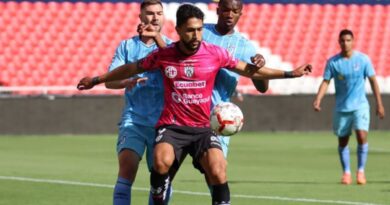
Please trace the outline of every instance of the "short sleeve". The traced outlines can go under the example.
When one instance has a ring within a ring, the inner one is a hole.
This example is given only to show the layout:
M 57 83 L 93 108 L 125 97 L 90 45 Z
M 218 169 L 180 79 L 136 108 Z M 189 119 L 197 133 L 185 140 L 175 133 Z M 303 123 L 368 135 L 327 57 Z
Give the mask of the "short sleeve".
M 110 71 L 111 71 L 120 66 L 126 64 L 126 41 L 122 41 L 117 48 L 113 57 L 110 65 L 108 69 Z
M 159 55 L 159 49 L 155 50 L 147 56 L 144 58 L 139 60 L 137 65 L 146 70 L 154 70 L 160 67 L 159 60 L 160 56 Z
M 372 63 L 369 57 L 367 56 L 366 56 L 364 64 L 365 64 L 364 67 L 364 73 L 365 77 L 371 77 L 375 75 L 375 71 Z
M 217 46 L 216 48 L 216 52 L 218 55 L 220 62 L 220 67 L 223 68 L 231 69 L 235 68 L 239 61 L 239 60 L 235 58 L 225 49 L 221 47 Z
M 327 80 L 331 80 L 334 76 L 331 60 L 328 60 L 327 62 L 323 76 L 324 79 Z
M 241 59 L 242 60 L 247 63 L 252 63 L 251 61 L 251 57 L 255 56 L 256 54 L 256 49 L 253 44 L 249 41 L 247 41 L 246 44 L 245 49 L 243 55 Z

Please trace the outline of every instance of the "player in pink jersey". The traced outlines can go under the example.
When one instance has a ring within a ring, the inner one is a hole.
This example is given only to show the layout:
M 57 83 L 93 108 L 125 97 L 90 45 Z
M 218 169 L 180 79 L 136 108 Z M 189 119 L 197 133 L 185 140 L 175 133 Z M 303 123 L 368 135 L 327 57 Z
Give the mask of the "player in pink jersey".
M 226 68 L 245 76 L 255 79 L 272 79 L 300 77 L 311 72 L 311 65 L 305 64 L 292 71 L 285 71 L 261 67 L 259 61 L 253 65 L 234 59 L 225 49 L 202 41 L 202 32 L 204 15 L 200 9 L 190 4 L 185 4 L 180 6 L 177 12 L 177 23 L 176 27 L 180 40 L 163 49 L 156 50 L 145 58 L 135 63 L 123 65 L 112 71 L 94 78 L 86 77 L 80 80 L 77 88 L 81 90 L 90 89 L 100 83 L 129 78 L 136 74 L 155 69 L 160 69 L 164 77 L 165 90 L 164 95 L 164 108 L 157 126 L 158 131 L 154 153 L 154 161 L 151 179 L 152 192 L 155 205 L 163 204 L 167 187 L 170 182 L 169 172 L 172 167 L 177 168 L 188 153 L 192 156 L 194 167 L 206 174 L 212 186 L 212 205 L 230 205 L 230 194 L 226 174 L 226 161 L 223 155 L 220 143 L 215 134 L 209 127 L 209 120 L 211 97 L 211 93 L 216 75 L 220 68 Z

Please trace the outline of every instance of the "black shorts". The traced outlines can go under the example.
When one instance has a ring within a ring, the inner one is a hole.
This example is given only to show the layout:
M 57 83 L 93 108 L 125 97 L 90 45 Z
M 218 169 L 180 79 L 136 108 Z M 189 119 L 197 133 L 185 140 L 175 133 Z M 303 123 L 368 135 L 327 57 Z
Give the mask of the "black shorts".
M 203 169 L 199 162 L 204 152 L 211 148 L 216 148 L 222 150 L 222 147 L 218 138 L 214 131 L 210 128 L 202 128 L 182 126 L 172 125 L 158 127 L 157 131 L 156 144 L 164 142 L 170 144 L 174 147 L 175 157 L 175 161 L 173 166 L 178 169 L 180 165 L 184 160 L 187 154 L 191 155 L 193 159 L 193 166 L 197 169 L 202 173 L 204 173 Z

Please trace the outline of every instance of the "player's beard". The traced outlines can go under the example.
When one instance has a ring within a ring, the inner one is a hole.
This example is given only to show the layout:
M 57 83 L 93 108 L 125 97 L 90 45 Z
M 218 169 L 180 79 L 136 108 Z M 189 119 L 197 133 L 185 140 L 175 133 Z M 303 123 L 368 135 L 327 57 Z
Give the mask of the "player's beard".
M 183 43 L 184 47 L 188 50 L 193 52 L 198 50 L 200 46 L 201 42 L 197 40 L 192 40 L 187 42 L 183 41 Z

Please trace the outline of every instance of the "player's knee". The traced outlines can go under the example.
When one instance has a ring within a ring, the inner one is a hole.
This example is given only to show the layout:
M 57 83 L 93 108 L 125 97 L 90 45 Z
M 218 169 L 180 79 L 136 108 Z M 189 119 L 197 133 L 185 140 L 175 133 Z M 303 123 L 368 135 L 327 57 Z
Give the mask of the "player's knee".
M 155 171 L 160 174 L 164 174 L 168 173 L 168 171 L 172 163 L 170 157 L 166 156 L 162 156 L 160 157 L 159 157 L 154 160 L 154 164 L 153 166 Z
M 210 169 L 210 173 L 209 173 L 212 180 L 213 181 L 218 183 L 222 183 L 226 182 L 226 164 L 223 160 L 222 162 L 215 163 L 211 165 Z
M 119 176 L 123 177 L 123 178 L 127 179 L 132 182 L 134 181 L 137 171 L 137 169 L 133 167 L 129 166 L 125 167 L 120 167 L 119 172 Z
M 121 160 L 119 164 L 119 176 L 120 176 L 133 182 L 138 169 L 139 161 L 137 160 Z

